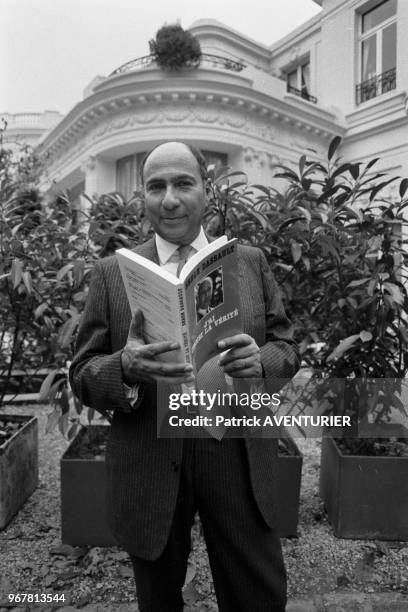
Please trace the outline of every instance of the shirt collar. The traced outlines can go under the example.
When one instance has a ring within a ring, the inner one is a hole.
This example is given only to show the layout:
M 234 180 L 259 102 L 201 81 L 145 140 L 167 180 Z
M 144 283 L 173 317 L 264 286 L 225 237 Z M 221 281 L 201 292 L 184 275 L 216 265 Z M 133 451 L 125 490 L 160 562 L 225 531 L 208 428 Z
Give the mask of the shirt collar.
M 155 236 L 157 252 L 159 257 L 160 265 L 165 265 L 178 249 L 179 245 L 170 242 L 164 239 L 157 234 Z M 204 232 L 203 227 L 201 227 L 200 231 L 196 238 L 189 245 L 194 248 L 196 253 L 198 251 L 208 244 L 208 240 Z

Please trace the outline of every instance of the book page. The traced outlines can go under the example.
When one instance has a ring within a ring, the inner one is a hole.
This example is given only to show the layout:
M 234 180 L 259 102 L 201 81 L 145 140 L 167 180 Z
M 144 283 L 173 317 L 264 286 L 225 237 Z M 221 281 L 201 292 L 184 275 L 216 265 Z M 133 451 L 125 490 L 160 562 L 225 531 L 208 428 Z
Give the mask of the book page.
M 147 343 L 166 341 L 176 341 L 181 342 L 180 335 L 180 318 L 177 297 L 177 285 L 181 285 L 178 279 L 155 264 L 154 265 L 161 272 L 166 274 L 156 274 L 144 262 L 154 263 L 146 259 L 139 257 L 143 262 L 131 261 L 128 255 L 129 251 L 120 249 L 117 255 L 132 315 L 136 309 L 141 309 L 144 316 L 144 336 Z M 168 358 L 174 360 L 185 360 L 177 357 L 177 352 L 171 351 Z M 121 251 L 127 251 L 125 256 Z M 167 354 L 163 354 L 165 360 Z

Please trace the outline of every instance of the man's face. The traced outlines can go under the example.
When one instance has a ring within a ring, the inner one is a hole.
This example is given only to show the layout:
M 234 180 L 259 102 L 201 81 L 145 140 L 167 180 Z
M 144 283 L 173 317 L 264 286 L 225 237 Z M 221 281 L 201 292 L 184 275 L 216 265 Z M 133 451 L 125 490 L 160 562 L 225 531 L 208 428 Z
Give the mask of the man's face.
M 210 305 L 212 293 L 212 284 L 208 281 L 203 281 L 198 288 L 198 305 L 200 309 L 207 309 Z
M 152 225 L 155 232 L 168 241 L 176 244 L 183 245 L 191 243 L 199 233 L 206 205 L 206 192 L 200 173 L 198 163 L 191 151 L 183 143 L 169 142 L 160 146 L 153 151 L 146 161 L 143 174 L 146 214 Z

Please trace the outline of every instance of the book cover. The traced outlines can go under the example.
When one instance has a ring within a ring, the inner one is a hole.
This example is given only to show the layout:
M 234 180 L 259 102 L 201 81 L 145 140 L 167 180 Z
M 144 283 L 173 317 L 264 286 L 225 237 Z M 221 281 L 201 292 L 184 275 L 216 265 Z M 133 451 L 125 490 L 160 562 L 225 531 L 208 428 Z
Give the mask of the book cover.
M 184 267 L 179 278 L 153 262 L 128 249 L 119 249 L 116 253 L 132 313 L 139 308 L 144 313 L 144 334 L 147 344 L 166 340 L 179 342 L 181 347 L 180 351 L 172 351 L 161 356 L 166 360 L 190 362 L 196 373 L 205 362 L 219 352 L 217 348 L 217 340 L 242 332 L 239 293 L 237 253 L 237 239 L 229 240 L 224 236 L 209 244 L 191 257 Z

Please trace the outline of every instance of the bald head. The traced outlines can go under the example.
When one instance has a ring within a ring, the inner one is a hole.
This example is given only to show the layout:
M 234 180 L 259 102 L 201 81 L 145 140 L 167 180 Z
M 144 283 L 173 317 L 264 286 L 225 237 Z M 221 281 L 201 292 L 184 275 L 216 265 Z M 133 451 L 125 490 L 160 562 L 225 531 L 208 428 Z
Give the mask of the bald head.
M 180 245 L 190 244 L 199 233 L 207 201 L 205 186 L 197 158 L 189 146 L 180 142 L 168 142 L 155 147 L 145 160 L 143 170 L 145 205 L 146 213 L 156 233 L 169 242 Z
M 205 184 L 208 179 L 207 163 L 205 158 L 201 151 L 196 147 L 187 143 L 180 141 L 170 141 L 168 142 L 157 145 L 147 153 L 142 161 L 139 172 L 140 172 L 141 185 L 144 185 L 144 171 L 146 163 L 151 154 L 161 147 L 166 147 L 167 145 L 178 144 L 182 145 L 188 149 L 196 160 L 202 180 Z

